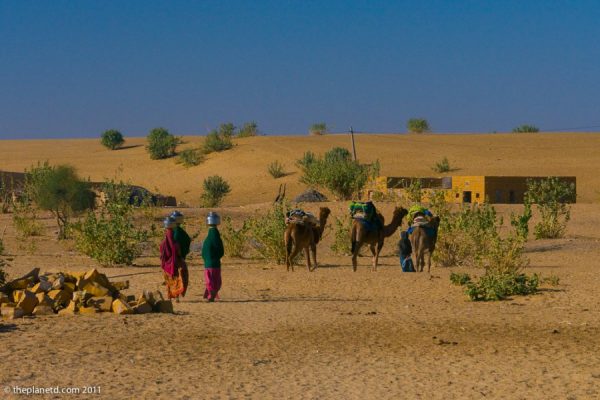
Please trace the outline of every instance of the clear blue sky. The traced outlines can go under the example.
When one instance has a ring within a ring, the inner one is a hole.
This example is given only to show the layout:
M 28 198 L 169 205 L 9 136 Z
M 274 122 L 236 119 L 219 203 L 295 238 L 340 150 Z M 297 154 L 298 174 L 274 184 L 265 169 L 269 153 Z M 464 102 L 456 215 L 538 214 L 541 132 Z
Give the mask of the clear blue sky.
M 56 1 L 0 0 L 0 138 L 95 137 L 108 128 L 120 129 L 125 136 L 140 136 L 160 125 L 177 134 L 202 134 L 226 120 L 239 124 L 254 119 L 264 134 L 305 134 L 312 123 L 324 121 L 335 131 L 345 131 L 351 125 L 359 131 L 404 132 L 408 117 L 426 117 L 435 132 L 478 132 L 507 131 L 524 122 L 551 130 L 584 127 L 600 132 L 600 1 L 503 1 L 283 1 Z

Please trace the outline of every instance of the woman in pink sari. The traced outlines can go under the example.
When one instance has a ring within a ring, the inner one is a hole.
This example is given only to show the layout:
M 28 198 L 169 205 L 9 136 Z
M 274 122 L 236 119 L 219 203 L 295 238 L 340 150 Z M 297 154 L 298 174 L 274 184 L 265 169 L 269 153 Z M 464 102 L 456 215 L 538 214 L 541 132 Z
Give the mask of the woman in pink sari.
M 184 260 L 181 254 L 181 250 L 179 245 L 175 240 L 173 230 L 176 226 L 176 220 L 168 216 L 164 221 L 165 233 L 165 237 L 160 246 L 161 265 L 167 289 L 167 297 L 170 299 L 175 298 L 179 303 L 179 296 L 184 297 L 187 290 L 188 282 L 188 270 Z

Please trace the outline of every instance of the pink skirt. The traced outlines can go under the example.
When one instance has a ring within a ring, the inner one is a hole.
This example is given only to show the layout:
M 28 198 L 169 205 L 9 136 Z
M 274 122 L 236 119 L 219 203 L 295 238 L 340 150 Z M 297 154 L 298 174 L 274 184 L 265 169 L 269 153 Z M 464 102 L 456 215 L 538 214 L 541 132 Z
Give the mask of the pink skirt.
M 204 298 L 211 300 L 212 298 L 219 299 L 218 293 L 221 288 L 222 283 L 221 276 L 221 268 L 205 268 L 204 272 L 205 282 L 205 287 Z

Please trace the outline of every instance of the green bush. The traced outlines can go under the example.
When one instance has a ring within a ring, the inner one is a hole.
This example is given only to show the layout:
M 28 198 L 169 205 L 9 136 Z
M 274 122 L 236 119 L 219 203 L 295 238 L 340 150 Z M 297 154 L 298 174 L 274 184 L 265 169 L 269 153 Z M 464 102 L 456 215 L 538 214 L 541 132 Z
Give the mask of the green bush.
M 497 218 L 495 209 L 485 202 L 483 205 L 462 206 L 456 213 L 445 210 L 445 214 L 440 214 L 440 226 L 433 259 L 438 265 L 446 267 L 459 266 L 477 266 L 481 257 L 487 253 L 491 241 L 498 237 L 499 230 L 503 220 Z M 438 204 L 436 208 L 443 211 L 442 206 Z
M 534 133 L 539 132 L 539 130 L 536 126 L 524 124 L 513 129 L 512 132 L 515 133 Z
M 3 174 L 0 173 L 0 201 L 1 205 L 0 208 L 0 212 L 4 214 L 9 212 L 10 209 L 13 202 L 12 196 L 15 190 L 15 186 L 13 178 L 11 176 L 10 182 L 6 180 Z
M 517 214 L 511 213 L 510 220 L 511 225 L 515 228 L 516 235 L 525 241 L 528 239 L 529 229 L 529 221 L 532 216 L 532 210 L 531 205 L 526 198 L 524 204 L 524 210 L 522 214 Z
M 403 182 L 405 191 L 405 195 L 407 199 L 410 203 L 419 204 L 422 202 L 423 195 L 422 184 L 420 179 L 411 179 L 410 182 Z
M 422 133 L 429 132 L 430 130 L 429 124 L 427 120 L 422 118 L 412 118 L 407 121 L 407 128 L 410 133 Z
M 245 222 L 240 229 L 234 229 L 231 218 L 230 216 L 224 216 L 221 231 L 221 235 L 223 239 L 226 254 L 230 257 L 240 258 L 244 256 L 244 252 L 246 247 L 248 227 Z
M 185 149 L 178 154 L 178 160 L 177 162 L 181 164 L 187 168 L 198 165 L 204 161 L 204 156 L 199 149 Z
M 459 286 L 463 286 L 471 282 L 471 278 L 469 274 L 463 273 L 456 273 L 452 272 L 450 275 L 450 281 L 455 285 Z
M 567 202 L 572 202 L 576 199 L 575 185 L 561 181 L 558 177 L 548 177 L 550 178 L 540 180 L 528 179 L 528 190 L 525 195 L 526 202 L 535 203 L 542 219 L 534 228 L 534 234 L 536 239 L 549 238 L 558 238 L 563 237 L 567 224 L 570 219 L 570 207 Z
M 521 273 L 513 273 L 509 274 L 485 274 L 476 282 L 470 282 L 466 284 L 465 292 L 472 301 L 494 301 L 503 300 L 513 295 L 528 295 L 536 292 L 539 284 L 539 277 L 535 273 L 531 276 Z
M 219 152 L 227 150 L 232 148 L 233 144 L 230 136 L 222 134 L 214 130 L 207 135 L 203 145 L 203 152 L 207 154 L 214 152 Z
M 108 130 L 101 134 L 101 144 L 109 149 L 114 150 L 122 146 L 125 141 L 122 135 L 119 131 L 115 130 Z
M 286 175 L 285 171 L 284 173 L 283 165 L 277 161 L 277 160 L 271 163 L 270 163 L 268 167 L 268 171 L 271 176 L 276 179 L 282 177 Z
M 13 208 L 13 213 L 12 217 L 14 226 L 19 235 L 20 239 L 25 239 L 33 236 L 37 236 L 41 235 L 43 228 L 41 224 L 38 220 L 37 211 L 30 201 L 23 199 L 14 203 Z
M 218 135 L 224 138 L 231 138 L 234 136 L 236 129 L 235 125 L 232 123 L 224 123 L 219 126 Z
M 106 195 L 106 200 L 98 212 L 89 211 L 81 221 L 72 225 L 72 231 L 74 235 L 75 245 L 78 250 L 96 260 L 104 266 L 125 265 L 131 265 L 134 259 L 142 253 L 142 244 L 149 239 L 149 232 L 134 223 L 134 206 L 129 203 L 130 188 L 123 183 L 116 183 L 111 181 L 105 183 L 102 190 Z
M 329 248 L 338 256 L 348 256 L 352 254 L 351 249 L 351 241 L 350 234 L 352 227 L 352 219 L 349 215 L 345 215 L 345 216 L 341 218 L 335 217 L 333 223 L 333 242 Z
M 252 121 L 253 122 L 248 122 L 243 125 L 239 130 L 237 136 L 241 138 L 244 137 L 248 137 L 257 136 L 258 134 L 258 126 L 256 122 Z
M 249 218 L 246 222 L 249 243 L 255 250 L 258 254 L 260 258 L 280 264 L 284 263 L 286 255 L 283 239 L 286 228 L 285 221 L 285 215 L 289 209 L 289 205 L 278 202 L 264 215 L 256 215 Z
M 445 156 L 441 161 L 437 162 L 433 168 L 432 166 L 432 170 L 439 173 L 443 173 L 451 171 L 451 168 L 448 160 Z
M 62 239 L 66 238 L 66 230 L 70 217 L 77 213 L 90 208 L 93 206 L 94 197 L 93 193 L 89 190 L 89 183 L 80 180 L 73 167 L 66 165 L 51 166 L 46 162 L 37 166 L 26 172 L 26 181 L 25 185 L 28 198 L 34 201 L 39 208 L 51 212 L 55 218 L 59 229 L 58 237 Z
M 147 141 L 148 143 L 146 147 L 151 159 L 163 159 L 175 156 L 177 144 L 180 144 L 181 140 L 168 132 L 169 131 L 162 127 L 152 129 L 147 137 Z
M 204 191 L 201 197 L 202 201 L 202 205 L 205 207 L 215 207 L 219 205 L 222 201 L 225 196 L 230 192 L 230 186 L 221 176 L 216 175 L 206 178 L 203 182 L 203 187 Z
M 312 135 L 322 135 L 326 133 L 327 133 L 328 127 L 327 129 L 327 124 L 323 122 L 319 123 L 312 124 L 309 130 L 309 134 Z
M 326 153 L 323 158 L 317 157 L 312 153 L 308 152 L 296 163 L 301 170 L 302 174 L 299 181 L 310 186 L 318 186 L 326 188 L 334 194 L 338 199 L 347 200 L 359 195 L 367 182 L 379 173 L 379 163 L 370 164 L 360 164 L 356 161 L 350 159 L 348 150 L 339 148 L 334 148 Z

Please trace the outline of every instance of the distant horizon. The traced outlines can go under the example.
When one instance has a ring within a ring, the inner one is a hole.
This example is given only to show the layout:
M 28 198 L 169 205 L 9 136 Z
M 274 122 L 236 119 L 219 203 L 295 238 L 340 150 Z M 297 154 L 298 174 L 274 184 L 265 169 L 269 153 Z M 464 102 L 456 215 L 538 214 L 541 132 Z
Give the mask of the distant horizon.
M 494 2 L 427 0 L 421 2 L 345 0 L 315 1 L 230 0 L 223 2 L 132 0 L 125 2 L 70 1 L 28 2 L 0 1 L 0 139 L 95 137 L 113 127 L 129 137 L 142 137 L 153 127 L 163 126 L 178 136 L 181 131 L 203 136 L 223 122 L 257 121 L 259 129 L 267 135 L 304 135 L 312 123 L 326 122 L 331 131 L 346 132 L 352 125 L 356 131 L 405 132 L 408 118 L 426 118 L 435 134 L 508 132 L 524 123 L 536 126 L 542 131 L 577 131 L 600 130 L 600 116 L 597 99 L 600 88 L 600 49 L 592 38 L 600 36 L 600 1 L 557 2 L 509 0 Z
M 410 135 L 412 136 L 427 135 L 500 135 L 505 134 L 512 135 L 569 134 L 600 134 L 600 131 L 546 131 L 519 133 L 507 131 L 508 132 L 435 132 L 435 131 L 423 133 L 401 132 L 369 132 L 353 131 L 357 135 Z M 101 134 L 94 136 L 66 136 L 28 137 L 0 137 L 0 141 L 19 140 L 28 140 L 32 141 L 43 140 L 91 140 L 100 139 Z M 296 134 L 292 133 L 282 134 L 272 133 L 274 134 L 259 133 L 256 137 L 310 137 L 311 135 L 307 133 L 300 133 Z M 181 134 L 170 132 L 172 135 L 180 137 L 202 137 L 208 134 L 186 133 Z M 334 135 L 350 135 L 350 131 L 345 132 L 331 132 L 321 135 L 312 135 L 316 137 Z M 123 134 L 124 139 L 131 138 L 145 138 L 149 134 L 131 135 Z

